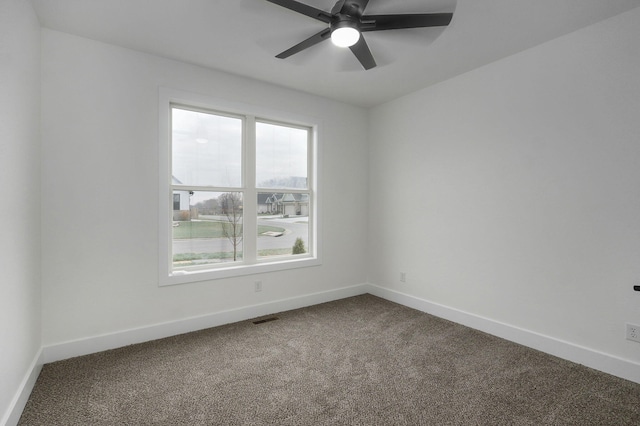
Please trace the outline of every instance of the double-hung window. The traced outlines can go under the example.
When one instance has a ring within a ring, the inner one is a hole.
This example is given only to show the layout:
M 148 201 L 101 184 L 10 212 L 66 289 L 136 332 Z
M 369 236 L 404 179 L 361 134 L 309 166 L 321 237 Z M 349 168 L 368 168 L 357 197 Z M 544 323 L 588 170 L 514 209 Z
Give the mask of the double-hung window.
M 289 118 L 263 111 L 246 111 L 236 106 L 230 108 L 187 96 L 161 91 L 160 235 L 160 283 L 165 285 L 265 272 L 319 264 L 317 174 L 317 124 L 294 117 Z

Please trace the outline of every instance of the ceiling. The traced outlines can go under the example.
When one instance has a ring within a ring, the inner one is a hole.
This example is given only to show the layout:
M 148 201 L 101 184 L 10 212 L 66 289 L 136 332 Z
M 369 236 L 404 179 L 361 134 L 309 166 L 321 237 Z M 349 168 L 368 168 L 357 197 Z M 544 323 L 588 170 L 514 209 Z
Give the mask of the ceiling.
M 365 72 L 349 49 L 338 48 L 326 41 L 284 60 L 274 58 L 277 54 L 325 28 L 326 24 L 263 0 L 32 0 L 42 26 L 48 28 L 247 77 L 366 107 L 379 104 L 478 67 L 639 6 L 639 0 L 370 0 L 366 14 L 455 12 L 449 27 L 368 32 L 364 35 L 379 66 Z M 314 7 L 329 11 L 336 0 L 300 0 Z

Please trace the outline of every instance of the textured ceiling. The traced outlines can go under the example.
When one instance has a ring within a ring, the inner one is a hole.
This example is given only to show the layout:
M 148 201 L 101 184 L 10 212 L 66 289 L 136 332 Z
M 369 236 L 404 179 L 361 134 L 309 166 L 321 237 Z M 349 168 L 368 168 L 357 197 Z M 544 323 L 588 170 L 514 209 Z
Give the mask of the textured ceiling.
M 639 0 L 370 0 L 366 13 L 411 13 L 454 12 L 452 23 L 446 28 L 411 29 L 366 33 L 365 37 L 378 64 L 376 68 L 364 71 L 350 51 L 338 48 L 327 41 L 284 60 L 274 56 L 327 26 L 323 23 L 262 0 L 31 0 L 44 27 L 296 89 L 361 106 L 373 106 L 441 81 L 639 6 Z M 303 0 L 309 5 L 329 11 L 335 0 Z

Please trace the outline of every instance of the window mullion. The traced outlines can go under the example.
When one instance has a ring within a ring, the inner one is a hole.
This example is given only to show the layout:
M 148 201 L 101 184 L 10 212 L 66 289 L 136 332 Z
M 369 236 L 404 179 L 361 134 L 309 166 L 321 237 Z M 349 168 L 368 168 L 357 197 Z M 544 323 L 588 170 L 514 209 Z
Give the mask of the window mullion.
M 255 121 L 255 116 L 247 116 L 245 120 L 244 142 L 243 146 L 244 154 L 244 181 L 243 185 L 244 189 L 243 207 L 243 255 L 245 262 L 251 264 L 257 262 L 257 193 L 255 188 L 256 174 L 256 151 L 255 146 L 256 142 Z

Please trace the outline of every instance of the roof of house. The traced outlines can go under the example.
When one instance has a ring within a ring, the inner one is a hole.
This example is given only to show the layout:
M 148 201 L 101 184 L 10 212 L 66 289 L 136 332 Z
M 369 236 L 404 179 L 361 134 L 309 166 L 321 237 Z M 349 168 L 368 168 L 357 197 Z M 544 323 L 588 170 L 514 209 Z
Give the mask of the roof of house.
M 308 194 L 300 193 L 258 193 L 258 204 L 280 203 L 303 202 L 308 202 L 309 198 Z

